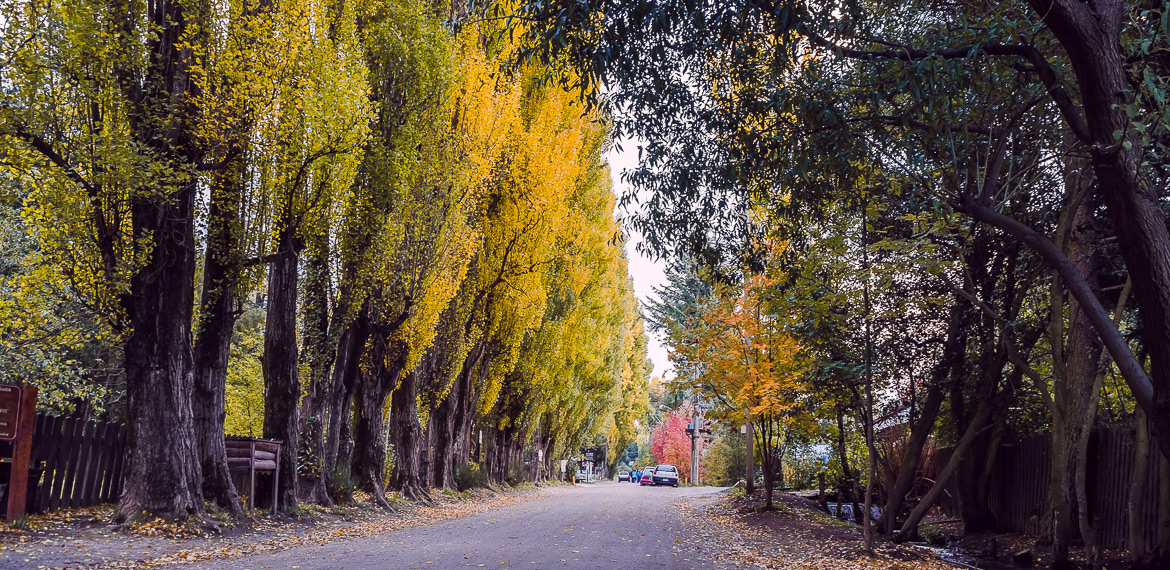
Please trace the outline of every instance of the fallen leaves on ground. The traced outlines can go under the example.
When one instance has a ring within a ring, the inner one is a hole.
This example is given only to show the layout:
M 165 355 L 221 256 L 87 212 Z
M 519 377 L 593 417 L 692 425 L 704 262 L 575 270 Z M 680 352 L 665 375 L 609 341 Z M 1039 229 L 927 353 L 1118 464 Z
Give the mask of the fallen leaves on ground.
M 152 519 L 133 526 L 129 531 L 113 533 L 109 518 L 114 510 L 110 506 L 54 512 L 33 517 L 28 530 L 7 530 L 0 534 L 0 556 L 14 547 L 25 547 L 25 563 L 37 558 L 77 559 L 82 557 L 95 559 L 63 564 L 49 560 L 40 568 L 110 570 L 152 568 L 208 561 L 221 561 L 287 550 L 291 547 L 314 546 L 388 533 L 473 515 L 531 499 L 540 495 L 539 491 L 518 490 L 501 493 L 489 491 L 437 494 L 432 504 L 393 501 L 395 512 L 374 507 L 369 503 L 331 508 L 308 507 L 304 516 L 298 519 L 256 517 L 246 531 L 216 536 L 199 529 L 198 525 Z M 103 541 L 100 554 L 87 553 Z M 131 541 L 149 541 L 144 543 L 131 545 Z
M 736 568 L 752 568 L 784 570 L 838 570 L 845 567 L 854 570 L 949 570 L 953 568 L 930 553 L 879 541 L 874 554 L 866 554 L 860 529 L 835 520 L 799 498 L 777 494 L 775 510 L 759 512 L 754 508 L 763 498 L 759 496 L 745 497 L 718 496 L 701 504 L 682 498 L 674 503 L 695 536 L 690 542 L 696 550 L 703 551 L 725 565 Z

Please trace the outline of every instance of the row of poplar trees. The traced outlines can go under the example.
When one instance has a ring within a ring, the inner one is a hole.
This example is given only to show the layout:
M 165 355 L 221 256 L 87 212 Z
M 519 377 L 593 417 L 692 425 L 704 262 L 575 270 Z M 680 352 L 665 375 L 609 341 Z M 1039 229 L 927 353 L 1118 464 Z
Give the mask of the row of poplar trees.
M 97 318 L 97 332 L 120 350 L 130 442 L 119 516 L 197 517 L 208 502 L 243 515 L 227 466 L 224 441 L 225 389 L 234 322 L 255 295 L 267 311 L 263 337 L 264 435 L 284 442 L 279 499 L 283 511 L 302 501 L 328 504 L 330 476 L 349 469 L 359 486 L 385 505 L 386 484 L 412 498 L 453 486 L 456 468 L 478 458 L 490 481 L 503 481 L 530 456 L 544 459 L 528 471 L 537 478 L 594 434 L 605 430 L 618 448 L 628 444 L 645 401 L 646 343 L 626 269 L 608 170 L 600 158 L 610 138 L 604 123 L 563 90 L 545 87 L 535 67 L 516 65 L 510 41 L 460 4 L 426 0 L 159 0 L 4 0 L 0 54 L 0 154 L 7 184 L 20 190 L 19 216 L 35 244 L 35 265 L 5 306 L 15 321 L 33 290 L 60 291 Z

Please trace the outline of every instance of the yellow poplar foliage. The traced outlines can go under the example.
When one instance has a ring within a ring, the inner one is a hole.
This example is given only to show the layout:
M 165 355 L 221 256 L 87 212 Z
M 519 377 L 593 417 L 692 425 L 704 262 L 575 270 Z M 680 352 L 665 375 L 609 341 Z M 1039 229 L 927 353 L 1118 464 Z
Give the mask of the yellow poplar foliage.
M 197 179 L 196 242 L 190 245 L 199 257 L 222 240 L 221 262 L 241 274 L 233 292 L 243 305 L 228 365 L 227 422 L 229 431 L 259 433 L 262 408 L 263 303 L 243 303 L 264 287 L 265 260 L 303 245 L 326 260 L 312 279 L 329 295 L 328 319 L 344 326 L 364 307 L 376 326 L 401 323 L 387 338 L 411 371 L 434 349 L 442 353 L 440 378 L 419 395 L 421 415 L 441 401 L 471 348 L 481 348 L 470 401 L 480 424 L 556 441 L 556 453 L 572 451 L 588 438 L 603 433 L 614 447 L 627 446 L 646 405 L 646 340 L 629 277 L 608 169 L 601 157 L 610 140 L 602 116 L 586 111 L 573 94 L 542 84 L 539 69 L 523 67 L 500 73 L 513 62 L 513 49 L 488 22 L 467 25 L 454 36 L 434 4 L 421 0 L 218 2 L 200 6 L 178 47 L 192 67 L 190 153 L 192 163 L 154 155 L 135 138 L 132 100 L 123 78 L 146 70 L 154 31 L 144 22 L 127 22 L 108 5 L 87 0 L 0 0 L 4 91 L 0 96 L 0 149 L 4 176 L 20 182 L 20 219 L 36 246 L 20 251 L 22 273 L 1 283 L 0 314 L 18 331 L 37 318 L 37 307 L 64 290 L 101 323 L 60 334 L 62 344 L 84 344 L 88 334 L 117 347 L 127 332 L 119 300 L 151 249 L 151 236 L 132 242 L 130 206 L 136 199 L 158 200 L 181 185 Z M 57 163 L 32 144 L 24 131 L 51 134 Z M 226 207 L 232 217 L 209 218 Z

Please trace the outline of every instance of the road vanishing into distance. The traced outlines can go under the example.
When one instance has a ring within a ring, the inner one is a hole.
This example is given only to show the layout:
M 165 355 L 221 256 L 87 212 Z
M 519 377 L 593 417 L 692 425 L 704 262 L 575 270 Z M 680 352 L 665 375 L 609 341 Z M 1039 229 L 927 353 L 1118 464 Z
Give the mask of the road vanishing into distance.
M 630 483 L 603 482 L 595 484 L 551 488 L 540 497 L 476 515 L 398 532 L 324 545 L 291 548 L 282 552 L 220 562 L 175 567 L 223 570 L 267 569 L 344 570 L 475 568 L 557 568 L 589 570 L 716 569 L 706 547 L 695 542 L 689 528 L 672 502 L 680 498 L 716 494 L 720 489 L 709 487 L 692 488 L 644 487 Z

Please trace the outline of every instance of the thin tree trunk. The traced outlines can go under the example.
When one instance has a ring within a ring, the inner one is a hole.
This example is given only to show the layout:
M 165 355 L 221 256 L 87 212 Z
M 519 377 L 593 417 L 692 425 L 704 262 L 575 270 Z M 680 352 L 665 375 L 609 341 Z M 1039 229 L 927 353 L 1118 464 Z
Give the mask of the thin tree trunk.
M 864 500 L 863 533 L 866 551 L 872 553 L 874 541 L 872 518 L 873 489 L 877 463 L 874 435 L 872 359 L 872 322 L 869 288 L 868 223 L 868 200 L 863 198 L 862 207 L 863 211 L 862 228 L 862 269 L 865 273 L 863 278 L 864 332 L 865 395 L 866 399 L 864 417 L 865 437 L 868 455 L 868 469 Z
M 855 491 L 856 481 L 852 471 L 849 465 L 846 443 L 846 436 L 843 410 L 837 409 L 837 420 L 838 434 L 837 438 L 838 450 L 838 454 L 841 466 L 843 480 L 840 483 L 840 489 L 838 495 L 838 513 L 842 512 L 840 506 L 847 498 L 856 514 L 858 508 Z
M 1135 438 L 1135 458 L 1133 472 L 1131 477 L 1127 511 L 1128 515 L 1127 544 L 1130 562 L 1136 566 L 1145 560 L 1148 548 L 1145 539 L 1145 530 L 1141 522 L 1141 514 L 1148 509 L 1147 492 L 1147 484 L 1150 468 L 1150 447 L 1145 415 L 1141 408 L 1135 408 L 1136 433 Z
M 754 476 L 755 468 L 754 443 L 754 419 L 749 415 L 745 423 L 746 429 L 745 475 L 746 491 L 749 494 L 755 492 L 755 480 Z
M 923 499 L 912 511 L 895 537 L 895 542 L 903 542 L 916 539 L 918 535 L 918 525 L 945 490 L 946 486 L 959 467 L 962 462 L 962 458 L 974 442 L 991 416 L 992 402 L 982 401 L 979 406 L 974 417 L 963 434 L 953 454 L 947 464 Z
M 905 454 L 890 490 L 885 510 L 881 517 L 887 537 L 892 539 L 898 516 L 908 491 L 913 486 L 922 452 L 932 431 L 945 396 L 942 388 L 943 382 L 954 367 L 956 357 L 961 360 L 962 352 L 961 335 L 962 308 L 957 304 L 952 307 L 947 337 L 944 343 L 943 356 L 935 366 L 928 386 L 926 399 L 917 419 L 911 427 L 911 431 Z
M 955 305 L 951 305 L 950 317 L 947 326 L 947 336 L 944 340 L 942 357 L 931 372 L 930 383 L 927 387 L 927 400 L 925 400 L 914 424 L 910 426 L 910 438 L 893 486 L 890 488 L 885 511 L 881 516 L 881 521 L 885 521 L 886 537 L 892 538 L 903 503 L 916 478 L 918 463 L 922 457 L 922 452 L 934 427 L 945 396 L 943 392 L 943 382 L 963 364 L 963 353 L 967 337 L 963 333 L 964 316 L 967 305 L 962 296 L 956 296 Z
M 765 509 L 773 509 L 774 467 L 774 460 L 772 446 L 772 442 L 775 436 L 773 422 L 769 416 L 759 416 L 759 428 L 756 432 L 759 438 L 760 447 L 762 451 L 761 458 L 765 496 Z

